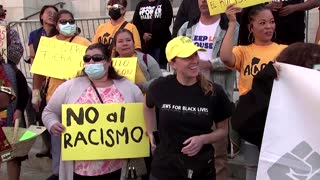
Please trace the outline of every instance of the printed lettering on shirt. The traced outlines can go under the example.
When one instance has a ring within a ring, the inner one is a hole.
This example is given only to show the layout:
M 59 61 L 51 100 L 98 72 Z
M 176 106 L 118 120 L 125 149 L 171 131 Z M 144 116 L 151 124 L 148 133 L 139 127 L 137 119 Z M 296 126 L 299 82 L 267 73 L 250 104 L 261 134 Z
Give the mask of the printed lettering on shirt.
M 179 112 L 184 114 L 187 113 L 195 114 L 200 115 L 207 115 L 209 111 L 208 108 L 204 107 L 198 107 L 179 105 L 167 104 L 163 104 L 161 108 L 162 111 Z
M 105 35 L 104 33 L 102 37 L 101 35 L 98 39 L 98 42 L 104 44 L 104 45 L 111 44 L 113 38 L 109 38 L 110 36 L 110 34 L 109 33 L 105 33 Z
M 160 19 L 162 16 L 162 5 L 161 5 L 156 6 L 158 7 L 152 6 L 141 7 L 139 11 L 140 18 L 141 20 L 148 19 L 152 19 L 153 13 L 154 15 L 154 18 L 156 18 Z M 155 13 L 154 12 L 154 8 L 155 10 L 156 8 Z
M 266 67 L 268 65 L 265 63 L 263 63 L 259 65 L 260 59 L 255 57 L 254 57 L 251 62 L 251 64 L 249 64 L 245 67 L 244 71 L 244 75 L 246 76 L 250 76 L 250 75 L 254 76 L 260 71 Z
M 193 42 L 199 47 L 206 49 L 213 49 L 213 46 L 214 36 L 198 35 L 194 35 L 193 38 Z

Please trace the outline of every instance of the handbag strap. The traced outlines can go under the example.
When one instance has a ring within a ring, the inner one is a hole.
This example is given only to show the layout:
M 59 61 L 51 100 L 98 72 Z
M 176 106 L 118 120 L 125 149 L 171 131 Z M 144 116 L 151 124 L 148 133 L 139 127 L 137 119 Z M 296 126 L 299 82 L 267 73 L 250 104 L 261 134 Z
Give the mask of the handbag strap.
M 76 36 L 77 35 L 73 36 L 72 37 L 69 41 L 70 42 L 72 42 Z
M 103 104 L 103 101 L 96 87 L 93 82 L 89 79 L 90 83 L 94 90 L 99 99 L 100 103 Z

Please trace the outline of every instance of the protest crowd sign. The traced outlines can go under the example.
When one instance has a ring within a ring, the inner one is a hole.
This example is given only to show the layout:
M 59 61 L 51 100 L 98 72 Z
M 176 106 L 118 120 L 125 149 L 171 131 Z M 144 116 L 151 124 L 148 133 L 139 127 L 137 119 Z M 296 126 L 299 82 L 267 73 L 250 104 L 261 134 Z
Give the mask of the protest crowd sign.
M 222 13 L 226 11 L 227 6 L 231 4 L 235 4 L 236 7 L 243 8 L 259 4 L 267 2 L 269 2 L 272 0 L 207 0 L 208 5 L 210 13 L 210 15 L 213 15 Z
M 38 74 L 59 79 L 70 79 L 76 77 L 83 68 L 84 64 L 83 61 L 83 57 L 85 54 L 86 46 L 59 40 L 42 36 L 40 40 L 38 49 L 33 63 L 31 69 L 31 73 Z
M 62 135 L 62 160 L 86 160 L 109 159 L 130 158 L 145 157 L 149 156 L 149 141 L 146 135 L 142 107 L 143 107 L 142 103 L 127 103 L 123 104 L 88 104 L 62 105 L 62 124 L 66 127 L 66 131 Z
M 118 74 L 125 77 L 130 80 L 130 81 L 135 82 L 136 71 L 137 65 L 137 57 L 134 57 L 130 58 L 112 58 L 112 65 L 115 69 Z
M 281 64 L 281 68 L 279 80 L 274 81 L 269 107 L 260 154 L 258 167 L 257 180 L 294 180 L 298 179 L 311 180 L 320 180 L 320 140 L 319 142 L 320 133 L 319 129 L 320 125 L 320 113 L 319 109 L 320 105 L 320 82 L 320 72 L 315 70 L 285 64 Z

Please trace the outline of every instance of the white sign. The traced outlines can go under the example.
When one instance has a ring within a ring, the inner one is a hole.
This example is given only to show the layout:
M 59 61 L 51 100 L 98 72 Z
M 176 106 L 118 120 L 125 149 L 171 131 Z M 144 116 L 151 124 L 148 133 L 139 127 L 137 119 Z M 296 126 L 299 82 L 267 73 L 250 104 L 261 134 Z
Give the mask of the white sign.
M 285 64 L 281 64 L 280 80 L 274 82 L 265 128 L 258 167 L 257 180 L 320 180 L 320 91 L 320 72 L 315 70 Z

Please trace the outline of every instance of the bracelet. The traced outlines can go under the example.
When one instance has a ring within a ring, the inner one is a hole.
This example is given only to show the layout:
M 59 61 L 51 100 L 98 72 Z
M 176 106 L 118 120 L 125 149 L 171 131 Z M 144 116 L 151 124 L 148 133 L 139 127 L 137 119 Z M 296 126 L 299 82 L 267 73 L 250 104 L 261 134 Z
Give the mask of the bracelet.
M 0 86 L 0 91 L 8 94 L 11 95 L 11 100 L 14 100 L 15 98 L 15 94 L 12 88 L 4 86 Z

